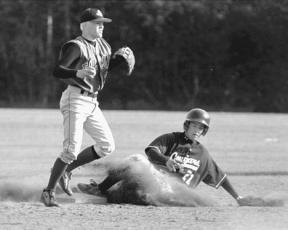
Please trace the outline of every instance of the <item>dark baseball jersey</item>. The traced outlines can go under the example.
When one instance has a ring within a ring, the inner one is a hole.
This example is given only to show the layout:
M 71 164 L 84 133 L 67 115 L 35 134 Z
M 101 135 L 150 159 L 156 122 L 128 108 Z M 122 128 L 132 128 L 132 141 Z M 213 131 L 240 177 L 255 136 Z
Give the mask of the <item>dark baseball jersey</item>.
M 68 41 L 62 46 L 59 57 L 59 61 L 54 71 L 54 76 L 61 79 L 66 83 L 75 86 L 79 87 L 84 90 L 89 92 L 94 93 L 102 89 L 105 83 L 108 71 L 111 54 L 111 48 L 109 44 L 102 38 L 98 38 L 94 41 L 90 41 L 81 36 L 80 36 L 72 40 Z M 96 76 L 92 78 L 81 79 L 76 77 L 77 70 L 83 69 L 88 66 L 96 68 Z
M 202 181 L 211 186 L 218 188 L 224 180 L 226 176 L 218 166 L 212 158 L 207 150 L 202 144 L 197 141 L 193 142 L 187 138 L 183 132 L 175 132 L 173 133 L 165 134 L 160 136 L 153 141 L 145 150 L 146 154 L 150 150 L 154 150 L 168 157 L 173 156 L 175 161 L 181 165 L 178 174 L 186 184 L 192 187 L 195 187 Z M 153 160 L 153 155 L 149 154 L 149 156 L 154 163 L 158 163 Z

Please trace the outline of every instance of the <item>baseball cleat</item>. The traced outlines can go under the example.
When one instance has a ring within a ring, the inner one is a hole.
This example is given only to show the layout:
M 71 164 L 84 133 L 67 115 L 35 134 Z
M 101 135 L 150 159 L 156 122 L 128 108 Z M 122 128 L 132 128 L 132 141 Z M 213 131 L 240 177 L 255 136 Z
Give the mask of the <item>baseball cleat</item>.
M 72 189 L 70 187 L 70 182 L 72 174 L 71 172 L 66 172 L 66 170 L 62 176 L 61 176 L 59 180 L 59 184 L 61 188 L 67 195 L 72 196 L 73 194 Z
M 51 207 L 57 207 L 61 206 L 56 202 L 55 196 L 55 192 L 50 190 L 44 189 L 41 195 L 40 201 L 46 205 L 44 206 Z
M 81 183 L 77 184 L 78 189 L 82 192 L 88 194 L 93 195 L 100 196 L 104 197 L 105 196 L 100 190 L 97 183 L 94 180 L 92 183 L 88 184 Z

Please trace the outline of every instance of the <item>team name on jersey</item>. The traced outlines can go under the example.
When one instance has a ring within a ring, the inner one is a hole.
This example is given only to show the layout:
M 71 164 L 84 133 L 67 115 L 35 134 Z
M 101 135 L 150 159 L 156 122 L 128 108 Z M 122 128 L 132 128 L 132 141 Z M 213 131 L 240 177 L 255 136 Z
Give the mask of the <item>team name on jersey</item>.
M 182 156 L 178 155 L 175 157 L 175 161 L 181 164 L 184 168 L 191 169 L 194 171 L 197 171 L 200 166 L 200 160 L 195 159 L 190 157 L 191 156 Z
M 183 163 L 185 164 L 189 164 L 194 165 L 199 167 L 200 165 L 200 160 L 197 160 L 190 157 L 186 157 L 183 159 Z
M 103 69 L 108 69 L 110 60 L 110 55 L 104 55 L 106 56 L 102 56 L 101 60 L 99 62 L 100 68 Z

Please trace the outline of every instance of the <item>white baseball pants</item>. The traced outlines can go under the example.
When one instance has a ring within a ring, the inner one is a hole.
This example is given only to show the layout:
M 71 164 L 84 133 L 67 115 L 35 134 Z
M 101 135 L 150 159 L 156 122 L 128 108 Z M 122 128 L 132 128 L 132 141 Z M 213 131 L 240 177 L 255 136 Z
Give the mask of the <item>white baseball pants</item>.
M 63 116 L 64 136 L 63 146 L 63 150 L 60 156 L 61 160 L 68 164 L 75 160 L 80 151 L 82 143 L 83 131 L 84 130 L 88 133 L 95 142 L 94 148 L 97 153 L 101 158 L 111 153 L 115 150 L 115 145 L 113 136 L 110 128 L 102 112 L 99 107 L 99 104 L 96 97 L 92 97 L 80 94 L 81 89 L 77 87 L 71 86 L 69 85 L 62 95 L 60 102 L 60 109 Z

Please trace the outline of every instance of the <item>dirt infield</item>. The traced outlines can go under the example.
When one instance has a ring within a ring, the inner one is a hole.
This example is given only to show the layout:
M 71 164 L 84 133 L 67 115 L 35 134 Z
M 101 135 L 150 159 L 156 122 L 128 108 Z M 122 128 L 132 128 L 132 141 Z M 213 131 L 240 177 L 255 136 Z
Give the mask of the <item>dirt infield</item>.
M 62 194 L 58 194 L 57 198 L 62 205 L 62 208 L 46 208 L 39 201 L 41 190 L 47 183 L 50 169 L 55 158 L 61 150 L 62 137 L 61 116 L 57 110 L 42 110 L 0 109 L 1 141 L 0 153 L 2 157 L 0 164 L 0 229 L 175 229 L 242 229 L 256 230 L 281 229 L 288 229 L 288 206 L 287 202 L 288 180 L 287 162 L 288 162 L 287 124 L 288 115 L 278 114 L 212 113 L 212 126 L 207 136 L 202 140 L 218 163 L 228 174 L 231 182 L 241 195 L 256 195 L 275 201 L 264 207 L 238 207 L 235 201 L 221 188 L 216 190 L 201 183 L 195 192 L 216 202 L 212 207 L 139 206 L 126 204 L 107 204 L 105 198 L 99 198 L 79 193 L 75 193 L 72 198 Z M 181 130 L 184 113 L 180 112 L 124 111 L 106 111 L 105 114 L 113 130 L 118 150 L 113 159 L 121 158 L 130 154 L 142 153 L 145 146 L 156 136 L 166 131 Z M 72 183 L 73 187 L 79 182 L 87 182 L 92 177 L 100 180 L 104 175 L 100 168 L 94 168 L 95 164 L 91 164 L 74 172 Z M 92 141 L 85 135 L 83 147 L 90 145 Z
M 62 203 L 62 208 L 47 208 L 37 201 L 40 191 L 35 188 L 26 189 L 34 196 L 29 197 L 24 194 L 14 194 L 14 199 L 18 196 L 24 198 L 29 201 L 22 202 L 8 201 L 8 196 L 5 201 L 1 202 L 0 211 L 0 229 L 217 229 L 221 230 L 226 229 L 247 229 L 262 230 L 287 229 L 288 223 L 288 212 L 287 203 L 283 206 L 259 207 L 238 207 L 234 201 L 221 189 L 214 191 L 214 189 L 201 185 L 197 191 L 214 200 L 218 204 L 214 207 L 170 207 L 140 206 L 124 204 L 107 204 L 105 198 L 98 198 L 93 196 L 75 193 L 72 199 L 63 194 L 58 196 L 58 200 Z M 279 199 L 284 198 L 284 191 L 280 192 L 272 191 L 287 188 L 287 179 L 283 176 L 276 179 L 272 177 L 251 177 L 246 178 L 239 176 L 236 177 L 232 176 L 231 179 L 237 186 L 238 190 L 242 192 L 247 191 L 247 185 L 255 184 L 257 180 L 257 185 L 253 187 L 253 191 L 249 191 L 250 194 L 265 195 L 269 195 L 275 199 Z M 268 183 L 272 179 L 275 186 L 271 187 Z M 83 181 L 83 177 L 77 177 L 75 180 Z M 285 201 L 287 202 L 287 195 Z
M 126 205 L 117 205 L 67 204 L 63 207 L 59 209 L 48 209 L 39 204 L 33 203 L 3 203 L 0 208 L 1 214 L 5 213 L 5 219 L 2 214 L 0 219 L 1 223 L 1 229 L 216 229 L 233 229 L 237 230 L 248 229 L 270 230 L 275 229 L 287 229 L 287 208 L 236 208 L 232 207 L 218 208 L 187 208 L 171 207 L 167 208 L 161 207 L 145 207 Z

